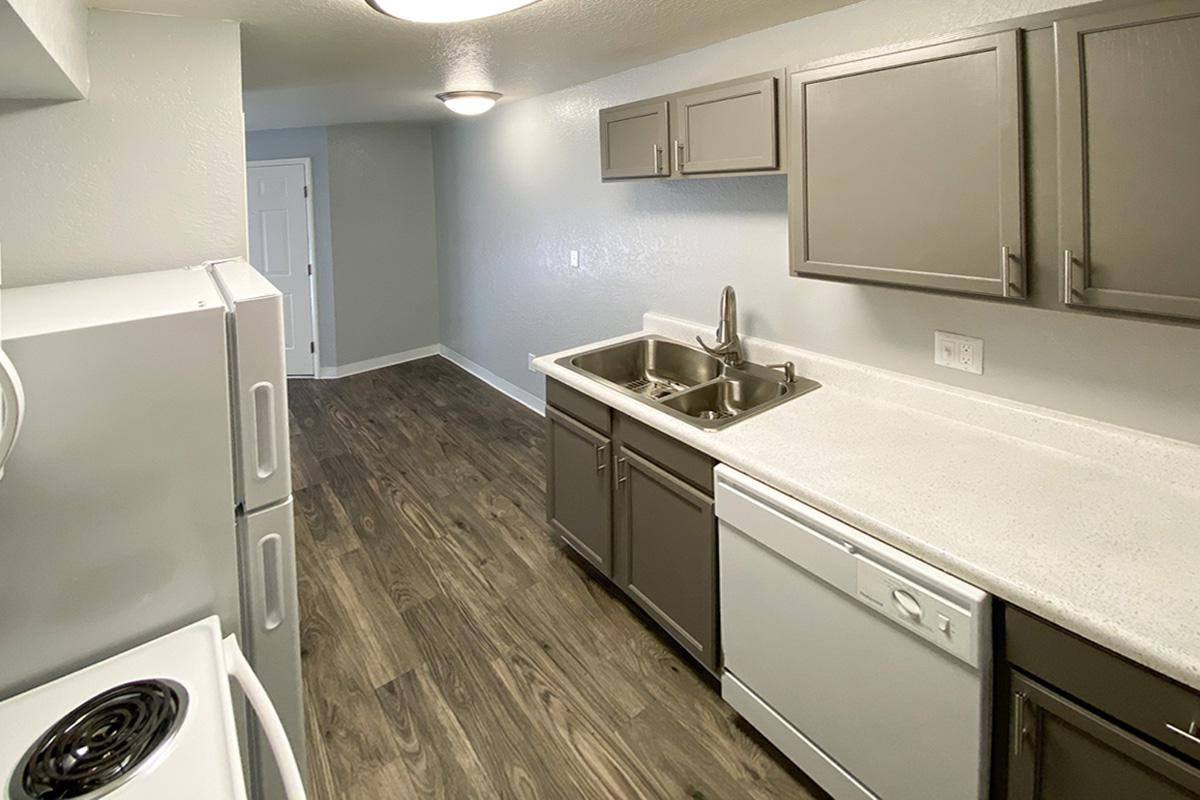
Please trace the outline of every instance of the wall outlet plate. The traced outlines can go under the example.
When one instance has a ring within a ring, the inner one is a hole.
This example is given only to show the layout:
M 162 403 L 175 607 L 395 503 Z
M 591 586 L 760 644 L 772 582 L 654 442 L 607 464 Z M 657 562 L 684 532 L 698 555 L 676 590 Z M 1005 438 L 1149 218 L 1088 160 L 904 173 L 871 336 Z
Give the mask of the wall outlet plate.
M 983 375 L 984 343 L 982 339 L 935 330 L 934 351 L 934 364 L 976 375 Z
M 576 268 L 580 267 L 580 255 L 578 250 L 573 249 L 569 251 L 569 262 L 571 267 Z

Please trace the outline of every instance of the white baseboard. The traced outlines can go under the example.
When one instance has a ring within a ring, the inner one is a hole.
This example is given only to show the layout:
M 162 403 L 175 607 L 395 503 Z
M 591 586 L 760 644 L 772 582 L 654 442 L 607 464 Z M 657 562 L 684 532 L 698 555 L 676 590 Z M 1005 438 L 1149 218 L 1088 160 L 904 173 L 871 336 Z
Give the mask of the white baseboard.
M 418 359 L 441 354 L 442 350 L 441 345 L 436 344 L 414 349 L 403 352 L 337 366 L 320 368 L 319 378 L 325 379 L 340 378 L 407 362 Z
M 443 345 L 440 350 L 442 356 L 479 379 L 513 399 L 529 408 L 536 413 L 545 416 L 545 405 L 542 399 L 526 391 L 466 358 L 466 357 Z

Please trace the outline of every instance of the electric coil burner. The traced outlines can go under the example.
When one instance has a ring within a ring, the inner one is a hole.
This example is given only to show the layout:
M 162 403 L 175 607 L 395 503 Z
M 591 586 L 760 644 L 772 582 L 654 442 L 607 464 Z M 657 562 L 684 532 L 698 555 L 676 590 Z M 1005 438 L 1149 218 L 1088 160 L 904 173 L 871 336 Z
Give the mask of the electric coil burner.
M 155 762 L 178 730 L 186 714 L 187 692 L 180 684 L 164 680 L 143 680 L 123 684 L 94 697 L 72 710 L 46 731 L 29 752 L 13 777 L 12 796 L 24 800 L 89 800 L 109 793 Z

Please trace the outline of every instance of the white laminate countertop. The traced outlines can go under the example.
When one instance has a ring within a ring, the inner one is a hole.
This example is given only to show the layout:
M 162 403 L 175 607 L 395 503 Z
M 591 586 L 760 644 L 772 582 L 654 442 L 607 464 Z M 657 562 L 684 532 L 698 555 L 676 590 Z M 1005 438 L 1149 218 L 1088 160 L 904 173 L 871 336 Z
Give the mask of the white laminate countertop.
M 535 359 L 535 369 L 786 493 L 1027 610 L 1200 691 L 1200 447 L 747 338 L 747 356 L 758 364 L 793 359 L 799 374 L 822 382 L 822 388 L 718 431 L 703 431 L 664 413 L 613 386 L 555 364 L 558 359 L 605 343 L 595 343 Z M 651 333 L 686 342 L 708 327 L 647 313 L 643 331 L 610 342 Z

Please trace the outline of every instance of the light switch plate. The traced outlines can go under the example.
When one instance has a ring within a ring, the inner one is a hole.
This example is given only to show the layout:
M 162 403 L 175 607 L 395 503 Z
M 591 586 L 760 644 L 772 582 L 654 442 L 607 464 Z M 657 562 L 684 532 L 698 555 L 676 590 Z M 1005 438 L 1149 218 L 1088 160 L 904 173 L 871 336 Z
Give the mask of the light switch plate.
M 578 250 L 570 250 L 569 254 L 570 266 L 577 269 L 580 265 L 580 256 Z
M 534 366 L 534 361 L 536 357 L 534 353 L 528 353 L 528 358 L 527 367 L 531 372 L 535 371 Z
M 982 339 L 935 330 L 934 361 L 937 365 L 977 375 L 983 375 L 984 343 Z

